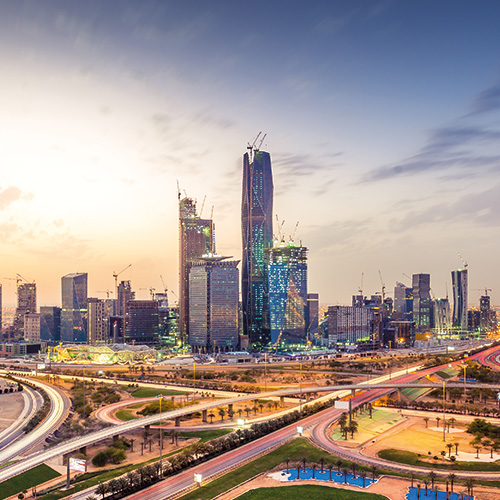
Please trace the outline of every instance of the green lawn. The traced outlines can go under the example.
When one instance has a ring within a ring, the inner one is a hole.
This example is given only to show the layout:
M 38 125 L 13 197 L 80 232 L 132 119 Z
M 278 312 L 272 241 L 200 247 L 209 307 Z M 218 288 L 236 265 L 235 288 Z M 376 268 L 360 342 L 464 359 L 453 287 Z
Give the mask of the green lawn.
M 137 419 L 137 418 L 131 411 L 126 409 L 121 409 L 123 410 L 118 410 L 115 415 L 117 418 L 123 421 L 129 421 Z
M 446 464 L 423 461 L 416 453 L 402 450 L 392 449 L 385 449 L 378 453 L 379 457 L 391 461 L 411 465 L 436 468 L 449 470 L 472 471 L 500 471 L 500 464 L 495 462 L 491 463 L 485 462 L 464 462 L 458 461 L 453 464 Z
M 45 464 L 42 464 L 32 469 L 1 483 L 0 484 L 0 500 L 4 499 L 43 483 L 59 476 L 60 474 Z
M 200 438 L 200 442 L 206 442 L 228 434 L 233 431 L 231 429 L 215 429 L 211 430 L 192 432 L 179 432 L 180 437 L 187 438 L 191 438 L 196 437 Z
M 161 395 L 168 396 L 184 395 L 187 393 L 180 391 L 175 390 L 157 389 L 152 388 L 140 387 L 130 394 L 136 398 L 143 398 L 154 397 L 161 394 Z
M 325 459 L 325 464 L 336 462 L 337 458 L 315 447 L 305 439 L 298 438 L 280 447 L 266 455 L 255 460 L 189 493 L 181 498 L 181 500 L 209 500 L 226 491 L 259 474 L 270 470 L 282 463 L 288 458 L 291 464 L 299 461 L 305 457 L 309 463 L 314 462 L 318 462 L 321 458 Z M 345 466 L 350 463 L 344 461 Z M 359 466 L 358 471 L 363 467 Z
M 294 486 L 263 488 L 252 490 L 238 497 L 238 499 L 245 500 L 295 500 L 299 499 L 318 500 L 386 500 L 387 497 L 381 495 L 370 493 L 352 491 L 348 491 L 332 487 L 311 485 L 294 485 Z

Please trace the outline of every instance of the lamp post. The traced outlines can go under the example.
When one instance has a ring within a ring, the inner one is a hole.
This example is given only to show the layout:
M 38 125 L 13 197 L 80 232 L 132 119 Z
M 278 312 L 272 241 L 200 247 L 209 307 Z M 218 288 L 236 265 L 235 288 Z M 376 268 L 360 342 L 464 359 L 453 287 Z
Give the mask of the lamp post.
M 446 440 L 446 436 L 445 434 L 446 430 L 445 411 L 445 400 L 446 396 L 445 389 L 445 382 L 443 379 L 443 439 L 444 443 Z
M 300 414 L 302 414 L 302 363 L 300 363 L 300 372 L 299 383 L 300 397 L 299 401 L 300 409 Z
M 264 356 L 264 363 L 265 371 L 264 369 L 265 387 L 265 392 L 267 392 L 267 353 L 265 353 Z
M 161 403 L 164 398 L 164 396 L 160 394 L 155 397 L 159 399 L 160 419 L 160 423 L 159 421 L 160 427 L 160 472 L 163 476 L 162 459 L 163 438 L 163 437 L 161 417 L 162 413 L 161 407 Z
M 465 363 L 461 365 L 464 371 L 464 412 L 465 416 L 467 414 L 466 399 L 466 370 L 467 366 Z
M 193 359 L 193 377 L 194 382 L 193 384 L 195 388 L 196 386 L 196 375 L 195 362 Z

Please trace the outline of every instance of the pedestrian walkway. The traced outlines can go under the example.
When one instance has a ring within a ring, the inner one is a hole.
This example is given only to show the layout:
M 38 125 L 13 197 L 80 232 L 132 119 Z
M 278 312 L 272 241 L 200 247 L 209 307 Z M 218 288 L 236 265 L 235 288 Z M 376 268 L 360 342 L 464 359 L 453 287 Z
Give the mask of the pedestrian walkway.
M 313 479 L 321 481 L 331 481 L 336 483 L 353 485 L 362 488 L 367 488 L 378 481 L 367 477 L 364 478 L 358 475 L 354 476 L 350 473 L 339 473 L 333 470 L 331 471 L 326 469 L 320 470 L 322 469 L 301 468 L 300 471 L 296 468 L 291 468 L 286 471 L 271 475 L 276 479 L 283 481 L 309 480 Z

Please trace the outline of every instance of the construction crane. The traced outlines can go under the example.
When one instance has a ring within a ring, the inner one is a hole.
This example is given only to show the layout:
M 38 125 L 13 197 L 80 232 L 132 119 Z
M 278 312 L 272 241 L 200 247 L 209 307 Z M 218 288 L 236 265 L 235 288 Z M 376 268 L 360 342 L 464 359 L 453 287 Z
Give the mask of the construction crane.
M 259 151 L 261 147 L 267 135 L 268 134 L 264 134 L 264 135 L 261 140 L 259 144 L 255 149 L 255 150 Z
M 30 283 L 34 284 L 36 280 L 30 281 L 23 277 L 18 273 L 15 275 L 18 277 L 18 281 L 25 281 L 26 283 Z
M 298 220 L 296 224 L 293 232 L 290 236 L 290 241 L 293 242 L 294 240 L 295 235 L 299 224 L 299 222 Z
M 203 199 L 203 200 L 199 214 L 199 215 L 200 220 L 202 217 L 202 215 L 206 199 L 206 194 Z
M 468 263 L 465 261 L 460 252 L 458 252 L 458 254 L 461 260 L 463 265 L 464 265 L 464 269 L 466 270 L 468 266 Z
M 364 276 L 364 272 L 362 272 L 361 277 L 361 283 L 359 289 L 358 287 L 358 291 L 359 295 L 363 296 L 363 284 Z
M 276 220 L 278 224 L 277 230 L 278 234 L 278 238 L 277 239 L 275 234 L 275 239 L 279 240 L 278 241 L 280 244 L 283 238 L 282 233 L 282 229 L 285 222 L 285 220 L 283 220 L 280 224 L 279 219 L 277 214 L 276 216 Z
M 106 293 L 108 299 L 109 299 L 109 295 L 114 293 L 110 290 L 108 289 L 105 291 L 96 291 L 96 293 Z
M 385 282 L 384 284 L 382 277 L 380 269 L 378 272 L 379 274 L 381 285 L 381 291 L 382 299 L 382 303 L 384 303 L 385 297 Z
M 116 293 L 115 297 L 118 298 L 118 286 L 117 282 L 118 280 L 118 276 L 122 274 L 125 271 L 130 268 L 132 264 L 130 264 L 121 271 L 117 273 L 115 272 L 113 272 L 113 277 L 115 281 L 115 293 Z
M 149 290 L 151 298 L 151 300 L 154 300 L 154 293 L 156 289 L 154 287 L 151 287 L 147 288 L 139 288 L 139 290 Z
M 256 137 L 252 144 L 248 143 L 247 148 L 249 150 L 250 164 L 253 160 L 253 153 L 255 146 L 255 145 L 259 138 L 262 133 L 261 130 Z
M 492 291 L 493 290 L 486 287 L 479 289 L 473 289 L 476 291 L 480 291 L 484 290 L 485 294 L 484 296 L 488 297 L 488 291 Z

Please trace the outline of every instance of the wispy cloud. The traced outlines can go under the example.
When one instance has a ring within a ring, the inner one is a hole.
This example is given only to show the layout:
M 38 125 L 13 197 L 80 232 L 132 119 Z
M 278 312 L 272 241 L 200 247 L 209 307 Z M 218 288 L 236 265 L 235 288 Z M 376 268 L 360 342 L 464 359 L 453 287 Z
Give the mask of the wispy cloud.
M 499 82 L 479 93 L 474 100 L 471 107 L 472 109 L 468 116 L 491 112 L 500 109 L 500 82 Z
M 11 186 L 0 191 L 0 210 L 3 210 L 16 201 L 23 199 L 25 200 L 29 200 L 33 198 L 33 194 L 29 193 L 23 193 L 17 186 Z

